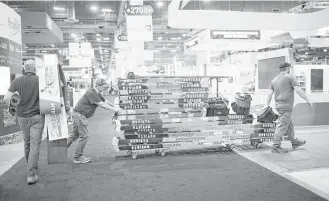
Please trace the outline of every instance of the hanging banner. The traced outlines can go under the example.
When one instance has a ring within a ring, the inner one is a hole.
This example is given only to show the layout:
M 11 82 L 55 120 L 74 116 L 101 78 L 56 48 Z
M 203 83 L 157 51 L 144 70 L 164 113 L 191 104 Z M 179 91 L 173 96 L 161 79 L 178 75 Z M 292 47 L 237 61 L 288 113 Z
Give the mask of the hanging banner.
M 10 67 L 10 73 L 21 74 L 22 70 L 22 62 L 21 47 L 22 43 L 21 26 L 21 17 L 16 12 L 6 5 L 0 2 L 0 12 L 4 14 L 0 19 L 0 67 Z
M 72 67 L 91 67 L 92 65 L 92 60 L 94 57 L 94 50 L 91 45 L 91 43 L 69 43 L 69 66 Z

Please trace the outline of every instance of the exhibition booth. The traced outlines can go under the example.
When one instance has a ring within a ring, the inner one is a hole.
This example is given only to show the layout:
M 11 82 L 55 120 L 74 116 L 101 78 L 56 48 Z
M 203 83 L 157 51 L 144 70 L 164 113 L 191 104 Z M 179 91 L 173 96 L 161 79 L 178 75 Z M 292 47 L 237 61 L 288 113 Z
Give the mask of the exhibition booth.
M 310 65 L 296 64 L 296 53 L 299 49 L 320 48 L 328 47 L 328 40 L 325 36 L 328 24 L 322 20 L 316 20 L 328 16 L 328 8 L 317 12 L 296 14 L 297 13 L 275 13 L 202 10 L 182 9 L 182 5 L 177 1 L 173 1 L 169 6 L 168 27 L 179 29 L 191 29 L 198 30 L 184 44 L 184 53 L 195 55 L 198 61 L 198 65 L 202 76 L 219 76 L 231 74 L 234 81 L 231 87 L 217 87 L 217 94 L 223 94 L 233 100 L 235 92 L 247 92 L 252 94 L 252 111 L 259 112 L 265 106 L 271 80 L 279 73 L 279 63 L 288 62 L 292 64 L 292 74 L 296 76 L 301 87 L 314 104 L 313 108 L 309 107 L 307 103 L 296 94 L 295 99 L 295 108 L 293 118 L 295 126 L 329 125 L 328 111 L 329 95 L 325 79 L 328 75 L 327 65 Z M 212 56 L 221 55 L 219 65 L 212 61 Z M 228 93 L 226 92 L 228 88 L 233 89 Z M 325 48 L 323 54 L 328 54 Z M 274 107 L 274 101 L 272 101 L 272 107 Z
M 119 78 L 123 78 L 132 71 L 141 76 L 147 75 L 188 76 L 200 76 L 217 77 L 210 80 L 211 96 L 223 95 L 233 101 L 236 92 L 250 93 L 252 97 L 251 110 L 256 113 L 261 111 L 266 101 L 269 84 L 279 71 L 277 67 L 281 62 L 290 62 L 293 66 L 292 72 L 296 77 L 301 87 L 315 104 L 313 108 L 309 108 L 303 99 L 296 95 L 295 102 L 295 112 L 293 118 L 296 126 L 329 125 L 328 111 L 329 93 L 329 86 L 325 78 L 329 76 L 328 65 L 312 65 L 295 62 L 295 52 L 298 47 L 313 47 L 320 48 L 329 46 L 329 39 L 318 37 L 326 34 L 327 22 L 319 19 L 327 19 L 329 15 L 326 9 L 317 12 L 301 14 L 287 13 L 268 13 L 225 11 L 193 10 L 180 9 L 179 1 L 173 1 L 168 8 L 168 26 L 177 29 L 192 29 L 190 36 L 184 43 L 183 54 L 195 56 L 197 61 L 195 65 L 183 61 L 176 56 L 171 64 L 166 65 L 160 73 L 148 72 L 145 61 L 152 60 L 154 52 L 145 51 L 144 42 L 153 41 L 152 17 L 153 9 L 138 17 L 127 13 L 125 23 L 118 24 L 119 29 L 114 33 L 112 54 L 106 79 L 115 84 Z M 0 11 L 8 15 L 0 19 L 1 30 L 0 35 L 0 74 L 1 78 L 0 93 L 1 100 L 7 91 L 11 81 L 22 73 L 22 66 L 26 60 L 33 60 L 39 68 L 43 68 L 45 64 L 44 56 L 22 57 L 22 41 L 30 43 L 63 43 L 63 34 L 58 26 L 46 13 L 34 12 L 27 12 L 17 13 L 6 5 L 0 2 Z M 94 47 L 88 42 L 69 42 L 67 56 L 70 63 L 61 65 L 68 85 L 68 98 L 72 108 L 87 89 L 91 87 L 96 75 L 94 69 L 99 65 L 95 62 Z M 11 135 L 19 132 L 17 118 L 9 114 L 7 106 L 1 101 L 0 107 L 0 136 Z M 44 31 L 35 35 L 31 33 L 22 34 L 21 27 L 31 30 L 35 27 L 43 27 Z M 147 31 L 141 31 L 141 27 L 148 27 Z M 58 55 L 59 63 L 62 63 L 60 55 Z M 37 22 L 35 18 L 44 19 Z M 228 24 L 226 19 L 230 19 Z
M 22 70 L 21 66 L 22 60 L 22 55 L 21 50 L 22 44 L 21 21 L 21 16 L 19 15 L 13 10 L 6 5 L 0 2 L 0 12 L 4 15 L 0 19 L 0 81 L 1 79 L 0 89 L 0 136 L 8 136 L 5 140 L 2 137 L 0 140 L 0 144 L 13 143 L 22 140 L 18 123 L 16 116 L 12 116 L 9 112 L 8 107 L 3 101 L 3 98 L 6 93 L 7 92 L 11 82 L 14 78 L 22 74 Z

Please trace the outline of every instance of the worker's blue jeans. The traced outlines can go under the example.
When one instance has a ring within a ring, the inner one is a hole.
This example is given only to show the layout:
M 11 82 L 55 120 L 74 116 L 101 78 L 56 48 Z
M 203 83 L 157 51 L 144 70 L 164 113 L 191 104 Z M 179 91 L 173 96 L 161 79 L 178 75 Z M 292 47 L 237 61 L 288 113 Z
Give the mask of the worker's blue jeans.
M 38 168 L 38 164 L 40 151 L 40 146 L 42 137 L 42 133 L 44 128 L 45 120 L 45 116 L 43 115 L 35 115 L 37 116 L 27 117 L 18 117 L 18 121 L 23 134 L 24 144 L 25 156 L 27 163 L 27 173 L 28 177 L 32 177 L 35 176 Z
M 76 148 L 74 158 L 77 159 L 83 155 L 83 151 L 88 141 L 88 119 L 83 115 L 79 113 L 75 112 L 74 111 L 72 115 L 73 121 L 73 128 L 68 139 L 67 147 L 69 147 L 74 141 L 78 139 L 78 143 Z

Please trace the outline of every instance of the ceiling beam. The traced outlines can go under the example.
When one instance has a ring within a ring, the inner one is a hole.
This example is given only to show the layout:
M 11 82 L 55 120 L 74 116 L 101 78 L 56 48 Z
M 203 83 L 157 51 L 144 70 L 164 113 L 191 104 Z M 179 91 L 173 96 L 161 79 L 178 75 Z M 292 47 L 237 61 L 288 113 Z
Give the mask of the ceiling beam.
M 180 4 L 181 2 L 180 9 L 182 9 L 191 1 L 189 0 L 181 0 Z

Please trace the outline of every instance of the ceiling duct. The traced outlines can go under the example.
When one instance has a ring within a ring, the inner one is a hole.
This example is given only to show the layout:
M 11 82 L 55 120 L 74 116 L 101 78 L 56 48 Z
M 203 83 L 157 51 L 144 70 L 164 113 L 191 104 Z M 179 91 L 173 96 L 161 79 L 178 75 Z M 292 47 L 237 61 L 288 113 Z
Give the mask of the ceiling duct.
M 70 23 L 74 23 L 80 21 L 76 19 L 75 16 L 75 1 L 68 1 L 68 19 L 66 19 L 63 21 Z

